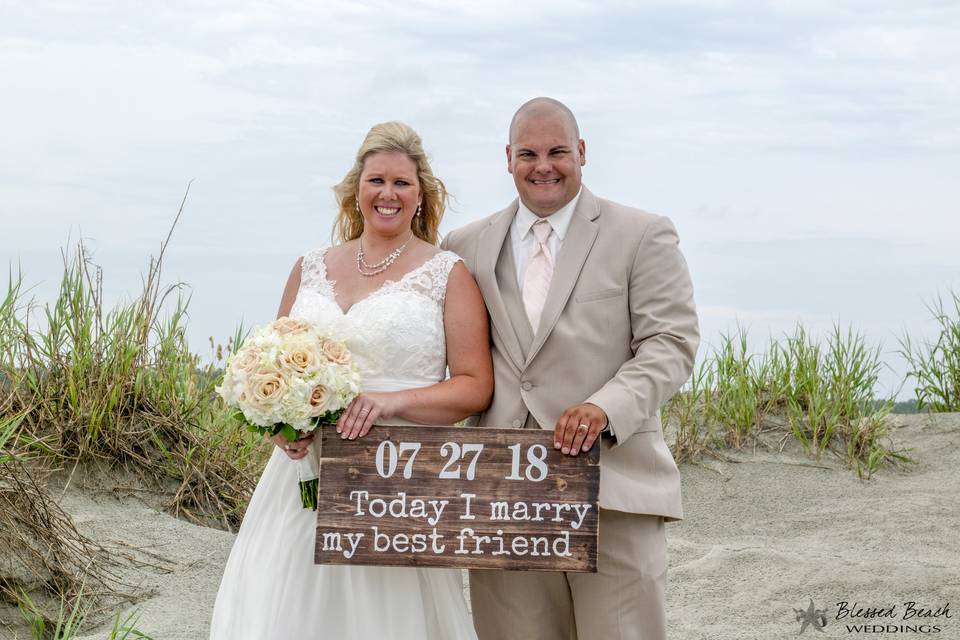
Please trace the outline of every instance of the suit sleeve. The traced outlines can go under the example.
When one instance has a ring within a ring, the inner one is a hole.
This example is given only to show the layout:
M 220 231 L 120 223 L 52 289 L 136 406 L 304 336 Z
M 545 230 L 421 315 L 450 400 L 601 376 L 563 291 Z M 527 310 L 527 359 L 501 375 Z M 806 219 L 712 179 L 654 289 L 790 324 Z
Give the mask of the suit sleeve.
M 668 218 L 660 217 L 652 221 L 639 243 L 629 278 L 629 303 L 632 338 L 630 347 L 634 355 L 621 366 L 614 377 L 585 401 L 601 407 L 608 416 L 610 428 L 619 444 L 642 429 L 646 422 L 656 416 L 659 409 L 682 385 L 690 375 L 699 341 L 699 330 L 688 267 L 679 249 L 677 232 Z

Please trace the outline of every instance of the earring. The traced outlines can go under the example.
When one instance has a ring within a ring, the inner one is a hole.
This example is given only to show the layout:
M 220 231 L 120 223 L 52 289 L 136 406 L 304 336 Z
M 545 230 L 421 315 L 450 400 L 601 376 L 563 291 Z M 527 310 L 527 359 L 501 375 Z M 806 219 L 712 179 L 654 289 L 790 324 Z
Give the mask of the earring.
M 358 215 L 362 215 L 360 210 L 358 197 L 355 201 L 355 208 L 356 212 Z
M 415 213 L 415 217 L 420 216 L 422 212 L 422 201 L 420 204 L 419 202 Z

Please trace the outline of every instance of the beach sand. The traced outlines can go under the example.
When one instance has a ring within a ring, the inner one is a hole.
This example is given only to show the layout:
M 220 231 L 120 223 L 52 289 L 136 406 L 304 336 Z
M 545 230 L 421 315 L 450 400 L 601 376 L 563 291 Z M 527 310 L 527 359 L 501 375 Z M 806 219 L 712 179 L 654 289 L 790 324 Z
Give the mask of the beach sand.
M 893 625 L 940 624 L 942 632 L 931 634 L 941 639 L 960 637 L 960 414 L 890 416 L 895 443 L 910 448 L 915 464 L 908 470 L 881 469 L 870 481 L 863 481 L 828 454 L 818 466 L 789 440 L 790 453 L 738 452 L 733 463 L 708 462 L 710 468 L 682 465 L 685 520 L 667 526 L 669 557 L 667 607 L 668 637 L 679 640 L 720 639 L 773 639 L 797 636 L 801 627 L 794 609 L 807 609 L 811 600 L 828 618 L 824 636 L 808 626 L 803 637 L 901 637 L 921 634 L 896 632 L 868 633 L 847 631 L 844 623 Z M 896 604 L 895 619 L 836 619 L 840 601 L 861 607 L 887 608 Z M 951 603 L 950 617 L 902 619 L 908 601 L 934 609 Z
M 674 640 L 778 639 L 797 636 L 801 628 L 795 609 L 807 609 L 811 601 L 828 619 L 823 635 L 808 626 L 802 637 L 879 638 L 921 635 L 907 632 L 849 632 L 843 623 L 895 625 L 939 625 L 940 633 L 925 634 L 946 640 L 960 635 L 960 414 L 890 416 L 895 443 L 910 450 L 916 463 L 907 469 L 884 468 L 869 481 L 862 481 L 830 453 L 817 464 L 788 437 L 783 452 L 762 447 L 725 454 L 730 460 L 682 465 L 685 521 L 667 524 L 669 559 L 667 604 L 668 637 Z M 135 585 L 139 599 L 125 610 L 139 612 L 138 628 L 158 640 L 205 639 L 216 590 L 234 535 L 184 522 L 156 509 L 157 505 L 122 490 L 95 490 L 75 481 L 61 503 L 83 533 L 103 543 L 143 549 L 136 556 L 152 565 L 124 570 L 123 581 Z M 894 608 L 893 618 L 836 620 L 840 601 L 861 607 Z M 906 601 L 931 610 L 950 605 L 949 617 L 903 619 Z M 23 626 L 0 628 L 0 638 L 30 638 Z M 85 640 L 108 638 L 108 625 L 81 636 Z M 12 621 L 15 611 L 0 609 L 0 620 Z

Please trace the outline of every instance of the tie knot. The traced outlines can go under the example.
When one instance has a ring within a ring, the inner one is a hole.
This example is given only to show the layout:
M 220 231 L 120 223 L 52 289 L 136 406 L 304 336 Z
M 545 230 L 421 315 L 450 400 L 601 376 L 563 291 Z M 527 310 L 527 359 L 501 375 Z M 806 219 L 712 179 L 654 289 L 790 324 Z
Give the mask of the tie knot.
M 532 230 L 537 242 L 542 244 L 546 242 L 552 231 L 552 228 L 548 221 L 541 219 L 534 223 Z

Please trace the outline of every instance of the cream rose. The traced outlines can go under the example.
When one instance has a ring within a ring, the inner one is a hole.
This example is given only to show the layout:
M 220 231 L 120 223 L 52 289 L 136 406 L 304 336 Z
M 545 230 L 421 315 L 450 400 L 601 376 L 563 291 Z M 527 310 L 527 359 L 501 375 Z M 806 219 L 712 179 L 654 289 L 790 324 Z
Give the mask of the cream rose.
M 302 374 L 314 370 L 318 368 L 321 356 L 315 344 L 308 343 L 292 344 L 286 351 L 278 355 L 277 361 L 277 365 L 280 370 L 288 373 L 297 374 Z
M 343 343 L 328 339 L 321 343 L 321 351 L 327 360 L 335 364 L 344 365 L 350 363 L 350 352 Z
M 307 322 L 300 319 L 285 317 L 280 317 L 273 322 L 270 326 L 278 335 L 305 333 L 311 330 L 311 325 Z
M 256 410 L 265 411 L 278 404 L 282 398 L 287 387 L 287 382 L 281 372 L 268 370 L 256 373 L 249 378 L 248 385 L 247 402 Z
M 326 408 L 329 402 L 331 394 L 330 390 L 325 385 L 316 385 L 312 390 L 309 402 L 311 406 L 310 417 L 317 417 L 326 412 Z
M 251 374 L 257 371 L 260 365 L 260 350 L 255 348 L 240 350 L 230 364 L 231 371 L 236 374 Z

